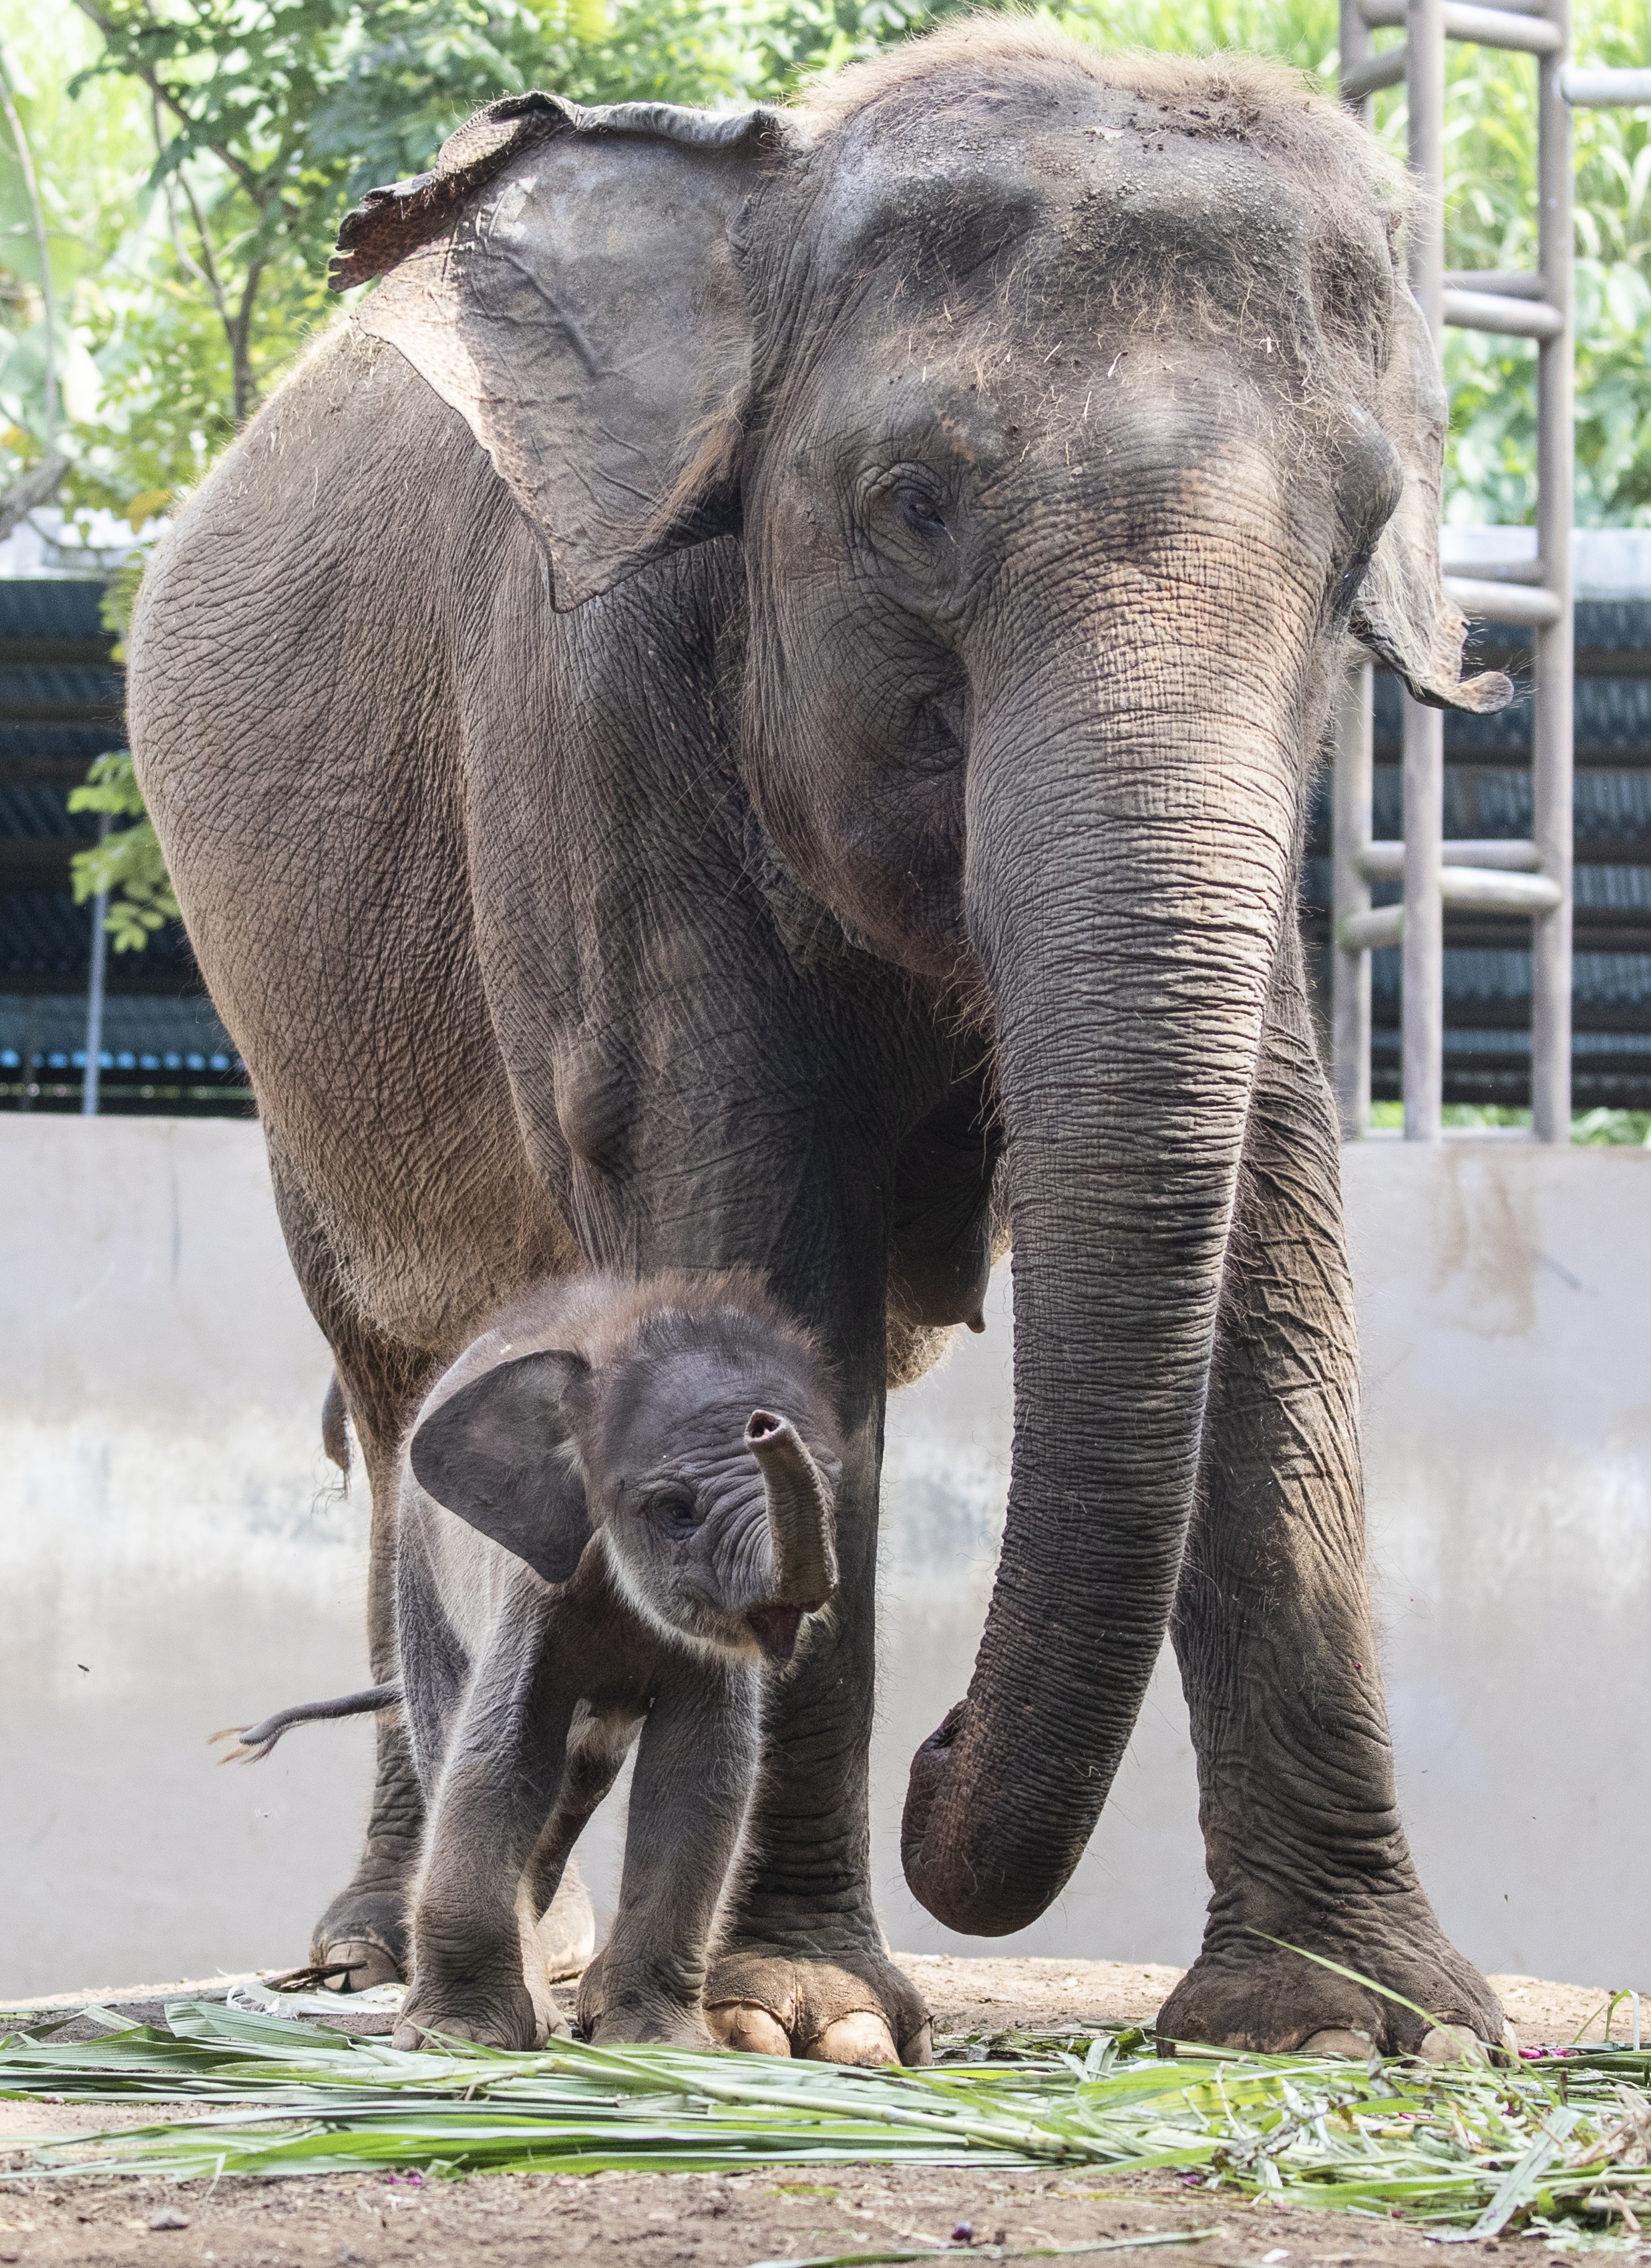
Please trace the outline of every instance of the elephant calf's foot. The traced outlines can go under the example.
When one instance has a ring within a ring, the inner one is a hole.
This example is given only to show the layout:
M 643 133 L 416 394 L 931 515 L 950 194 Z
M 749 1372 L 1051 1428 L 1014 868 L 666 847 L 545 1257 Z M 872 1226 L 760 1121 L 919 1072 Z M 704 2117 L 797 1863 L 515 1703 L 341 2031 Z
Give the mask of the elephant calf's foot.
M 724 2043 L 709 2029 L 700 1999 L 645 1970 L 609 1977 L 605 1954 L 597 1955 L 585 1969 L 579 1986 L 577 2018 L 580 2036 L 598 2046 L 653 2043 L 709 2051 Z
M 1181 2041 L 1266 2052 L 1301 2052 L 1366 2058 L 1371 2054 L 1419 2054 L 1441 2062 L 1517 2046 L 1494 1992 L 1439 1933 L 1430 1916 L 1411 1935 L 1397 1927 L 1397 1917 L 1379 1907 L 1364 1933 L 1347 1916 L 1338 1916 L 1333 1939 L 1321 1925 L 1279 1926 L 1268 1933 L 1353 1970 L 1415 2005 L 1411 2008 L 1254 1934 L 1226 1936 L 1207 1946 L 1160 2011 L 1156 2028 L 1161 2043 Z
M 463 1987 L 449 1984 L 423 1988 L 416 1981 L 400 2012 L 391 2044 L 398 2050 L 439 2049 L 444 2039 L 461 2038 L 512 2052 L 541 2048 L 553 2033 L 568 2034 L 569 2028 L 552 2007 L 548 2013 L 521 1983 Z
M 714 1963 L 705 1998 L 706 2022 L 723 2046 L 762 2053 L 864 2066 L 926 2064 L 932 2058 L 931 2021 L 919 1994 L 908 1978 L 880 1953 L 857 1951 L 836 1962 L 738 1949 L 726 1953 Z

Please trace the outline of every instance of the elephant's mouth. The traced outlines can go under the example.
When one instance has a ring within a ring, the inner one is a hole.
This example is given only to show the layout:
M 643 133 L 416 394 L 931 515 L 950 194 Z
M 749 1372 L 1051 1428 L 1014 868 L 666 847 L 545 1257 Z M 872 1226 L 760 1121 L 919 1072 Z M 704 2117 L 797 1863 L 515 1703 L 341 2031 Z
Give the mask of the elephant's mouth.
M 747 1620 L 766 1659 L 778 1665 L 788 1664 L 794 1653 L 801 1624 L 809 1608 L 780 1603 L 763 1603 L 748 1609 Z

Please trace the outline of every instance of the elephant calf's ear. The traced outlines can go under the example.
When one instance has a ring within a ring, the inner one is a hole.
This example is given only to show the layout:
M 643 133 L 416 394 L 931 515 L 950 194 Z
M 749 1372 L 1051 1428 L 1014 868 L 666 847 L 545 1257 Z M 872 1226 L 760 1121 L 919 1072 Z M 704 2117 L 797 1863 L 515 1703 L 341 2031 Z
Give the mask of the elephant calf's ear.
M 447 1399 L 420 1425 L 409 1447 L 413 1476 L 435 1501 L 526 1562 L 547 1581 L 556 1585 L 571 1579 L 592 1532 L 582 1478 L 568 1454 L 572 1407 L 589 1381 L 589 1366 L 577 1355 L 556 1350 L 501 1364 Z
M 752 328 L 730 236 L 739 215 L 786 132 L 775 114 L 759 109 L 726 119 L 660 104 L 590 109 L 536 94 L 492 105 L 454 136 L 434 173 L 373 195 L 343 225 L 334 282 L 342 286 L 392 264 L 394 270 L 356 313 L 360 328 L 399 348 L 484 447 L 548 552 L 559 611 L 604 592 L 661 554 L 734 526 L 740 423 L 751 382 Z
M 1415 700 L 1426 705 L 1481 713 L 1503 709 L 1513 696 L 1510 681 L 1493 671 L 1464 679 L 1460 673 L 1467 623 L 1442 587 L 1438 538 L 1448 404 L 1438 354 L 1417 303 L 1401 280 L 1395 291 L 1393 337 L 1377 406 L 1379 421 L 1401 457 L 1404 480 L 1397 505 L 1384 528 L 1353 607 L 1349 628 L 1356 640 L 1402 677 Z

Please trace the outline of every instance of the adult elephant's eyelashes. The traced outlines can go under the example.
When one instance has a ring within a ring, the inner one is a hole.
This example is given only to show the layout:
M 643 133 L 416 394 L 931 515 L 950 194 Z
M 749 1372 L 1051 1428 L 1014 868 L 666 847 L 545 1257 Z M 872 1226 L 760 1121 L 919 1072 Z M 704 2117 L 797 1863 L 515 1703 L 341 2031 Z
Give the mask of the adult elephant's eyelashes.
M 953 540 L 944 494 L 933 476 L 921 465 L 896 465 L 868 478 L 866 492 L 869 521 L 873 528 L 892 526 L 901 534 L 929 542 Z
M 1370 549 L 1365 549 L 1351 563 L 1338 579 L 1332 595 L 1332 611 L 1338 618 L 1350 613 L 1369 567 L 1372 554 Z
M 944 537 L 950 540 L 951 531 L 938 501 L 924 490 L 910 484 L 903 484 L 895 490 L 895 515 L 911 534 L 927 537 Z

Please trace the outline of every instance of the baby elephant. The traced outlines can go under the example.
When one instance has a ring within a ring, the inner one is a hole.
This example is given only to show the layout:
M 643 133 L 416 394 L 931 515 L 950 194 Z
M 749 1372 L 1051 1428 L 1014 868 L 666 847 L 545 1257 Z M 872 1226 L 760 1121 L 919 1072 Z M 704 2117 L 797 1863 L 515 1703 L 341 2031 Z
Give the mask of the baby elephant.
M 395 2044 L 413 2046 L 425 2031 L 456 2033 L 509 2049 L 541 2044 L 556 2019 L 534 1930 L 549 1906 L 576 1840 L 640 1731 L 618 1913 L 607 1948 L 580 1984 L 580 2028 L 597 2041 L 712 2045 L 701 2005 L 709 1943 L 757 1769 L 762 1667 L 789 1662 L 806 1617 L 822 1608 L 835 1586 L 833 1491 L 842 1454 L 827 1381 L 813 1344 L 748 1274 L 700 1279 L 665 1276 L 634 1284 L 599 1276 L 550 1283 L 499 1316 L 437 1383 L 412 1428 L 403 1459 L 396 1577 L 402 1697 L 429 1815 L 412 1911 L 413 1976 Z M 350 1697 L 356 1707 L 384 1706 L 394 1688 Z M 251 1734 L 267 1746 L 291 1711 Z

